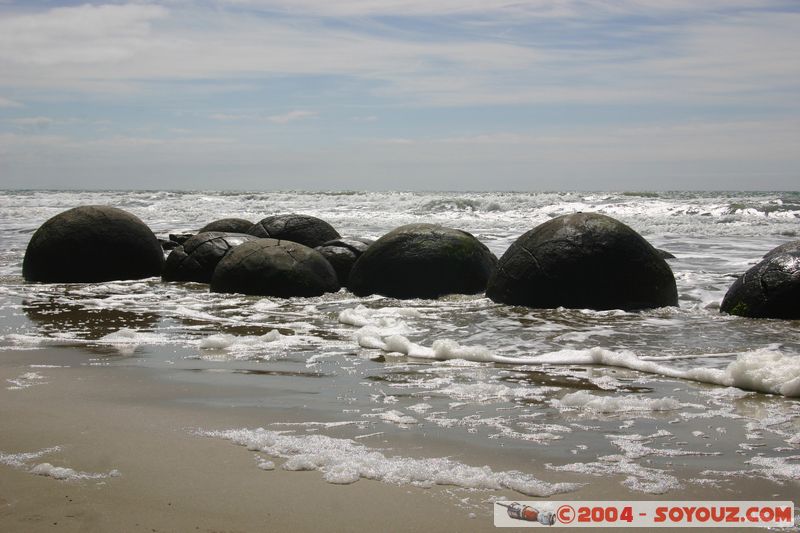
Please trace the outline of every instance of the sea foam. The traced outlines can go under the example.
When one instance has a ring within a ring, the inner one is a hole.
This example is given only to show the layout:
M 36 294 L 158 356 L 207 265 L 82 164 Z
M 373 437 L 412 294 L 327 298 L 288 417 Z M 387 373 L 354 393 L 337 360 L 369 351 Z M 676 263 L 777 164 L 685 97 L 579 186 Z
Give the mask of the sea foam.
M 479 467 L 471 466 L 446 458 L 435 458 L 421 459 L 395 456 L 389 457 L 352 440 L 328 437 L 323 435 L 294 435 L 258 428 L 200 432 L 201 435 L 225 439 L 254 451 L 259 451 L 272 456 L 286 459 L 282 468 L 286 470 L 319 470 L 327 482 L 339 484 L 352 483 L 362 478 L 376 480 L 391 484 L 430 487 L 436 485 L 448 485 L 472 489 L 496 490 L 509 489 L 525 495 L 542 497 L 577 490 L 582 484 L 568 483 L 548 483 L 518 471 L 494 471 L 487 466 Z
M 641 357 L 629 350 L 615 351 L 597 347 L 585 349 L 566 349 L 532 356 L 518 357 L 498 355 L 481 346 L 463 346 L 453 339 L 441 339 L 434 341 L 431 347 L 418 344 L 401 335 L 384 335 L 379 327 L 365 326 L 355 332 L 355 339 L 361 347 L 406 355 L 413 358 L 433 360 L 463 359 L 468 361 L 489 362 L 512 365 L 600 365 L 623 368 L 668 377 L 780 395 L 788 397 L 800 397 L 800 355 L 788 355 L 771 348 L 766 348 L 737 354 L 736 359 L 723 369 L 703 367 L 688 369 L 680 369 L 663 363 L 667 358 L 661 357 L 655 358 Z M 697 354 L 690 358 L 703 358 L 706 354 Z M 690 356 L 676 356 L 683 359 Z

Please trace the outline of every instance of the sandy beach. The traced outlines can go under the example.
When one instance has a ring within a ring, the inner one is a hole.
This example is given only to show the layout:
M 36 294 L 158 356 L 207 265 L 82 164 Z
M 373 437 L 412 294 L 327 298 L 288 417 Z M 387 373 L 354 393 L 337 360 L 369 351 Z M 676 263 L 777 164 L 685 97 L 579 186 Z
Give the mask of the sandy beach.
M 0 467 L 0 531 L 320 531 L 376 530 L 413 531 L 485 530 L 488 513 L 480 519 L 472 519 L 443 496 L 440 489 L 425 490 L 365 481 L 341 487 L 324 483 L 317 472 L 264 471 L 256 468 L 252 453 L 221 440 L 194 436 L 193 429 L 247 425 L 257 416 L 264 424 L 271 417 L 265 413 L 251 413 L 252 418 L 224 409 L 195 410 L 179 403 L 183 399 L 201 391 L 157 382 L 143 370 L 138 378 L 118 379 L 113 368 L 87 367 L 46 368 L 47 383 L 22 390 L 0 390 L 0 418 L 3 422 L 0 450 L 7 454 L 60 446 L 61 450 L 39 460 L 83 472 L 104 473 L 117 469 L 119 476 L 93 480 L 62 481 L 30 473 L 28 468 Z M 28 369 L 30 364 L 64 364 L 87 355 L 77 350 L 61 349 L 32 352 L 4 352 L 0 379 L 4 383 Z
M 280 469 L 281 459 L 274 459 L 277 469 L 268 471 L 258 468 L 254 453 L 225 441 L 198 435 L 196 430 L 254 427 L 278 421 L 302 418 L 302 411 L 197 406 L 193 398 L 225 397 L 223 388 L 177 382 L 157 375 L 152 369 L 108 367 L 97 360 L 96 355 L 77 348 L 54 348 L 34 351 L 5 351 L 0 360 L 0 418 L 3 422 L 0 445 L 5 464 L 0 465 L 0 530 L 7 531 L 486 531 L 493 529 L 490 498 L 531 499 L 511 491 L 468 491 L 436 486 L 428 489 L 363 480 L 345 486 L 325 483 L 319 472 L 291 472 Z M 584 500 L 617 498 L 642 499 L 643 494 L 623 493 L 615 479 L 599 479 L 576 492 L 552 497 L 556 499 Z M 790 499 L 796 495 L 796 486 L 776 493 L 774 485 L 748 479 L 735 498 Z M 80 479 L 61 480 L 31 472 L 34 465 L 45 463 L 72 469 Z M 695 487 L 680 494 L 680 499 L 725 499 L 732 495 Z M 55 447 L 59 449 L 15 465 L 7 457 Z M 41 377 L 34 384 L 18 389 L 19 376 L 34 369 Z M 562 477 L 550 472 L 541 472 L 543 479 Z M 459 504 L 466 496 L 471 504 Z

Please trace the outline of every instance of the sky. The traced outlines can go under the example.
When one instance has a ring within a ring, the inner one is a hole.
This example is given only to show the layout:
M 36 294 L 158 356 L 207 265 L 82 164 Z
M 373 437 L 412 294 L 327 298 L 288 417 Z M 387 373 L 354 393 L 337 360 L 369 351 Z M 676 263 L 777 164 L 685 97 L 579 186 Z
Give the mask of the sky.
M 0 0 L 0 188 L 283 190 L 798 190 L 800 181 L 800 2 L 793 0 L 145 0 L 98 3 Z

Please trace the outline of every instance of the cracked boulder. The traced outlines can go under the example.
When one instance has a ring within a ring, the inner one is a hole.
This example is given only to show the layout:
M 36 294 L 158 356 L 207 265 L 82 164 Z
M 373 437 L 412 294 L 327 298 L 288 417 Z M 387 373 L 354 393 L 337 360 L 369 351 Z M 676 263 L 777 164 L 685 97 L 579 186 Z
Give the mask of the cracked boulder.
M 327 242 L 341 237 L 339 233 L 328 223 L 318 218 L 312 216 L 299 214 L 286 214 L 267 217 L 250 227 L 245 233 L 258 237 L 292 241 L 313 248 L 322 245 Z
M 191 237 L 181 245 L 174 249 L 167 258 L 161 278 L 167 281 L 190 281 L 204 283 L 210 283 L 214 270 L 221 259 L 233 248 L 243 243 L 257 238 L 250 235 L 234 233 L 210 232 L 203 232 Z
M 727 292 L 720 307 L 720 311 L 739 316 L 757 318 L 800 319 L 800 241 L 794 241 L 780 246 L 767 253 L 761 262 L 751 268 L 734 282 Z
M 252 222 L 245 219 L 237 218 L 224 218 L 209 223 L 199 230 L 198 233 L 211 232 L 240 233 L 246 233 L 253 226 Z
M 576 213 L 555 218 L 538 226 L 519 237 L 501 258 L 487 288 L 487 296 L 495 302 L 539 308 L 585 308 L 599 310 L 617 309 L 634 310 L 678 305 L 676 282 L 671 269 L 655 248 L 630 227 L 608 216 L 592 213 Z
M 358 296 L 378 294 L 401 299 L 416 298 L 434 298 L 449 294 L 473 294 L 483 292 L 497 260 L 493 253 L 473 235 L 463 231 L 431 224 L 411 224 L 397 228 L 383 236 L 370 246 L 355 263 L 350 273 L 348 288 Z
M 350 273 L 355 262 L 367 249 L 371 245 L 373 241 L 366 239 L 335 239 L 315 248 L 318 251 L 330 262 L 336 272 L 340 285 L 347 286 Z
M 339 287 L 335 271 L 328 261 L 317 251 L 295 242 L 259 238 L 244 243 L 232 249 L 218 264 L 212 277 L 210 288 L 212 292 L 284 297 L 309 297 L 337 291 Z
M 44 282 L 94 282 L 139 279 L 160 275 L 165 258 L 160 243 L 148 226 L 133 214 L 110 206 L 81 206 L 63 212 L 49 219 L 34 233 L 27 247 L 23 263 L 23 276 L 27 281 Z

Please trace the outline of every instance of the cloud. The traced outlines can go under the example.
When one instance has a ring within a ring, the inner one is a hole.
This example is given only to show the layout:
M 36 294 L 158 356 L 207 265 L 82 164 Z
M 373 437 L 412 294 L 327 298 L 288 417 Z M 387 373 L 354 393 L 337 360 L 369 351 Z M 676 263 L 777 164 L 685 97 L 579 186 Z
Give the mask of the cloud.
M 400 16 L 404 17 L 478 15 L 496 15 L 505 13 L 512 17 L 563 18 L 580 18 L 591 12 L 593 16 L 648 15 L 661 15 L 673 13 L 688 13 L 755 8 L 759 9 L 787 5 L 779 0 L 707 0 L 700 2 L 689 0 L 673 0 L 666 2 L 659 0 L 616 0 L 612 2 L 577 0 L 485 0 L 475 1 L 453 0 L 341 0 L 337 1 L 323 0 L 217 0 L 217 5 L 253 8 L 295 14 L 334 17 Z
M 0 59 L 10 63 L 35 65 L 39 67 L 68 64 L 108 64 L 125 60 L 148 48 L 152 21 L 166 17 L 169 13 L 165 8 L 154 5 L 107 5 L 95 6 L 88 4 L 76 7 L 64 7 L 33 14 L 7 16 L 0 18 Z
M 0 108 L 12 108 L 23 107 L 23 104 L 20 103 L 7 98 L 1 97 L 0 98 Z
M 48 117 L 39 116 L 35 117 L 26 117 L 11 119 L 7 121 L 11 123 L 26 128 L 44 129 L 55 123 L 54 119 Z
M 294 110 L 283 114 L 266 117 L 268 121 L 277 124 L 285 124 L 299 120 L 311 118 L 318 116 L 318 113 L 306 110 Z
M 209 114 L 209 118 L 216 121 L 236 121 L 255 118 L 251 115 L 238 114 L 222 113 L 215 113 L 210 115 Z
M 251 91 L 272 78 L 311 76 L 356 80 L 356 90 L 383 100 L 418 106 L 451 106 L 580 103 L 680 102 L 706 104 L 729 98 L 732 103 L 756 103 L 780 93 L 788 102 L 800 85 L 800 71 L 789 66 L 798 64 L 800 12 L 774 10 L 778 2 L 753 3 L 740 0 L 706 2 L 635 0 L 617 2 L 488 0 L 484 2 L 401 0 L 354 0 L 341 3 L 318 0 L 254 0 L 250 2 L 223 2 L 227 9 L 205 9 L 173 1 L 166 7 L 152 3 L 59 8 L 28 15 L 0 15 L 0 86 L 51 91 L 107 93 L 161 91 L 159 83 L 189 81 L 186 90 L 218 90 L 219 83 L 247 82 Z M 450 15 L 436 33 L 389 22 L 371 24 L 355 17 L 349 24 L 327 24 L 317 16 L 403 14 L 426 16 L 445 14 L 452 10 L 484 13 L 479 19 L 463 20 Z M 242 6 L 291 13 L 265 16 L 242 10 Z M 236 120 L 221 116 L 234 114 L 223 111 L 214 120 Z M 554 18 L 536 22 L 542 12 Z M 782 102 L 771 97 L 771 106 Z

